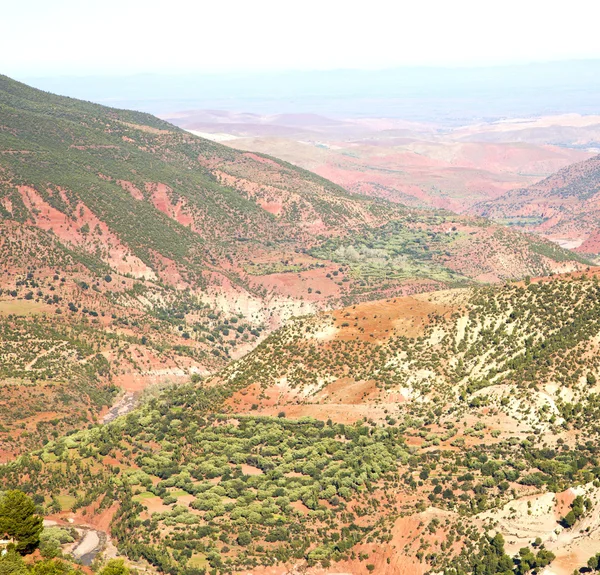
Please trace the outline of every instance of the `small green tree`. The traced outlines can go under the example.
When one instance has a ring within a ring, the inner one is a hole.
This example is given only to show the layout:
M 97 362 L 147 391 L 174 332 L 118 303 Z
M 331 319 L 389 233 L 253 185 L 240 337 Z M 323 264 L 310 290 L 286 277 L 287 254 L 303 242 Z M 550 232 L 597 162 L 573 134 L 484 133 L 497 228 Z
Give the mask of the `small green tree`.
M 26 494 L 19 490 L 10 490 L 0 497 L 0 533 L 5 533 L 15 540 L 15 546 L 17 551 L 22 554 L 30 553 L 38 546 L 43 526 L 43 519 L 39 516 L 35 514 L 35 506 L 32 500 Z
M 599 570 L 600 566 L 600 553 L 589 558 L 587 564 L 588 568 L 592 570 L 592 571 L 596 571 Z
M 251 534 L 247 531 L 243 531 L 238 534 L 237 540 L 238 544 L 242 546 L 246 546 L 250 544 L 252 540 Z
M 100 571 L 100 575 L 129 575 L 130 571 L 128 567 L 124 565 L 124 559 L 110 559 L 104 568 Z
M 583 516 L 585 512 L 585 510 L 591 508 L 591 502 L 588 500 L 584 500 L 582 496 L 577 496 L 571 505 L 571 510 L 567 514 L 562 520 L 562 524 L 566 527 L 569 528 L 573 526 L 577 520 Z
M 573 511 L 571 509 L 562 520 L 565 527 L 569 528 L 573 526 L 577 519 Z
M 27 575 L 28 571 L 24 562 L 20 555 L 13 549 L 9 549 L 6 554 L 0 556 L 0 575 Z

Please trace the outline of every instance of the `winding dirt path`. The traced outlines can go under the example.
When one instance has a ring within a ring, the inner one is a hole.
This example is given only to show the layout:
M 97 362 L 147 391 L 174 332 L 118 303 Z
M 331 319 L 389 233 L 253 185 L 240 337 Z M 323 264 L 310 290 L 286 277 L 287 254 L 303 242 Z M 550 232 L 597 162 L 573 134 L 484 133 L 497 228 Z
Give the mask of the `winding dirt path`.
M 66 341 L 58 344 L 52 347 L 51 348 L 40 353 L 30 362 L 25 366 L 25 371 L 29 371 L 33 370 L 33 366 L 42 358 L 54 352 L 58 349 L 65 346 L 67 343 Z

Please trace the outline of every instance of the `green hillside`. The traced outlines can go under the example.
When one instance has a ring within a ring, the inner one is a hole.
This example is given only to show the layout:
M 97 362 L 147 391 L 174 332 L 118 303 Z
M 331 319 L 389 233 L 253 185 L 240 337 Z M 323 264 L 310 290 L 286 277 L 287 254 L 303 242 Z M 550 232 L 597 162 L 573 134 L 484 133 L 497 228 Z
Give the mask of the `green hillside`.
M 1 384 L 6 396 L 5 422 L 0 430 L 0 451 L 17 453 L 48 440 L 48 421 L 59 421 L 64 432 L 95 420 L 100 410 L 123 386 L 143 386 L 162 378 L 187 379 L 192 372 L 214 372 L 243 350 L 251 349 L 264 334 L 295 314 L 415 291 L 486 281 L 499 281 L 584 267 L 586 261 L 549 243 L 475 219 L 445 212 L 421 211 L 353 195 L 319 176 L 267 156 L 240 152 L 195 136 L 147 114 L 121 110 L 50 94 L 0 76 L 0 270 L 0 330 L 7 335 L 0 348 Z M 33 399 L 28 410 L 16 409 L 23 392 Z
M 600 332 L 597 278 L 586 277 L 462 292 L 448 316 L 431 315 L 423 334 L 358 345 L 348 340 L 346 348 L 310 337 L 311 327 L 323 319 L 303 319 L 267 339 L 253 354 L 228 368 L 213 381 L 172 389 L 115 422 L 49 442 L 44 449 L 0 469 L 2 486 L 18 486 L 37 496 L 48 512 L 56 509 L 58 500 L 71 495 L 74 511 L 95 504 L 93 514 L 120 502 L 111 527 L 120 551 L 135 561 L 144 560 L 165 573 L 195 573 L 198 566 L 221 573 L 233 573 L 264 566 L 299 563 L 325 566 L 363 556 L 365 561 L 400 554 L 405 562 L 451 573 L 504 573 L 518 568 L 522 559 L 505 556 L 503 538 L 493 539 L 493 514 L 539 493 L 555 493 L 585 483 L 594 491 L 600 478 L 597 456 L 598 375 L 597 338 Z M 386 419 L 357 418 L 351 422 L 286 416 L 284 404 L 278 417 L 237 413 L 234 398 L 241 397 L 258 381 L 265 390 L 286 375 L 294 387 L 310 387 L 306 397 L 319 393 L 314 381 L 293 377 L 294 368 L 301 365 L 326 381 L 349 377 L 377 380 L 378 399 L 365 400 L 374 406 L 396 387 L 414 386 L 414 400 L 390 404 Z M 524 548 L 538 566 L 548 565 L 556 556 L 539 542 Z M 415 536 L 399 549 L 396 525 L 412 524 Z M 591 500 L 564 521 L 575 523 L 590 515 Z M 411 383 L 411 374 L 433 374 Z

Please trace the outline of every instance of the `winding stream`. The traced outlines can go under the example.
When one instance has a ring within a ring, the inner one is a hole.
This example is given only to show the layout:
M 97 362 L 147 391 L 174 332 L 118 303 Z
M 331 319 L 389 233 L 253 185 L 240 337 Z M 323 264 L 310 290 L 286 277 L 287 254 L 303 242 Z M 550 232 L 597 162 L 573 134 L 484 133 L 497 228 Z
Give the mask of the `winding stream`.
M 105 532 L 96 530 L 91 528 L 80 528 L 79 530 L 84 532 L 83 536 L 72 551 L 72 555 L 85 566 L 90 566 L 98 554 L 103 548 L 107 540 L 107 535 Z
M 71 554 L 85 566 L 90 566 L 93 562 L 98 554 L 104 549 L 109 539 L 108 534 L 104 531 L 98 530 L 84 524 L 75 524 L 71 525 L 76 528 L 81 537 L 72 549 Z M 101 420 L 102 424 L 110 423 L 119 417 L 127 414 L 137 407 L 140 397 L 139 392 L 125 392 L 111 407 Z M 46 526 L 57 525 L 56 521 L 45 521 Z
M 109 539 L 108 535 L 105 531 L 99 530 L 85 524 L 72 523 L 70 526 L 75 528 L 81 537 L 74 545 L 70 553 L 76 560 L 80 561 L 82 565 L 89 567 L 93 562 L 97 556 L 104 548 Z M 131 411 L 137 406 L 139 394 L 132 392 L 127 392 L 117 400 L 101 420 L 101 424 L 106 424 Z M 53 520 L 44 520 L 45 527 L 60 526 L 59 523 Z

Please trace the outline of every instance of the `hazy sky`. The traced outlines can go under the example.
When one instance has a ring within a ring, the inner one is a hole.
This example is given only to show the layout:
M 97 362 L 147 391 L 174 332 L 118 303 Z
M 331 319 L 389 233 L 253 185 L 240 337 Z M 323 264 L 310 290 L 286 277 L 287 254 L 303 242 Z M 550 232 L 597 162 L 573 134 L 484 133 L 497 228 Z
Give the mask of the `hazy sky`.
M 293 69 L 382 68 L 406 65 L 476 65 L 600 57 L 599 27 L 600 2 L 595 0 L 343 0 L 4 0 L 1 11 L 2 31 L 0 38 L 0 73 L 16 76 L 148 72 L 288 70 Z

